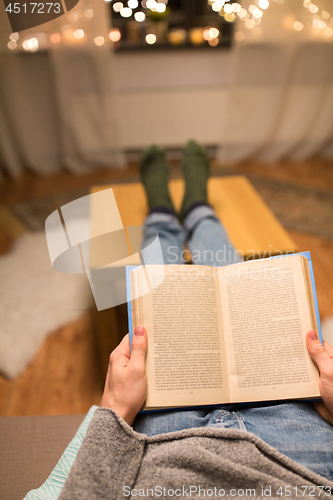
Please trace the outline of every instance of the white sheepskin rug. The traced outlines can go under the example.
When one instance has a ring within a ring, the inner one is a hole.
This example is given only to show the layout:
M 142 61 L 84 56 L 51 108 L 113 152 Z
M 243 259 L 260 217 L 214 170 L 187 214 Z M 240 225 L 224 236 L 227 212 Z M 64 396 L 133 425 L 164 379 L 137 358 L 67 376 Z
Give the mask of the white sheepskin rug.
M 322 332 L 324 340 L 326 340 L 329 344 L 333 346 L 333 317 L 330 317 L 328 318 L 322 322 Z
M 19 375 L 33 359 L 46 336 L 61 327 L 79 318 L 84 312 L 92 307 L 93 299 L 88 280 L 86 274 L 64 274 L 53 270 L 48 253 L 45 232 L 24 235 L 17 240 L 12 251 L 8 254 L 0 257 L 0 372 L 8 378 L 13 378 Z

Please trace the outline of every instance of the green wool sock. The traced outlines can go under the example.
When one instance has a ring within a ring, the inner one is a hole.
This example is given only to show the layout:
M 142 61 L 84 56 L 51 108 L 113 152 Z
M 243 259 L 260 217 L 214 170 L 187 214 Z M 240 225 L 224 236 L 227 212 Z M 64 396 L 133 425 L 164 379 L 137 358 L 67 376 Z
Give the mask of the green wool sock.
M 191 205 L 197 202 L 207 202 L 207 182 L 209 175 L 209 159 L 204 148 L 194 141 L 193 140 L 188 142 L 184 149 L 183 163 L 182 164 L 183 174 L 185 181 L 185 193 L 182 204 L 180 216 L 182 221 Z
M 165 156 L 164 150 L 154 145 L 144 150 L 141 158 L 140 165 L 141 179 L 146 191 L 149 206 L 150 210 L 157 206 L 163 206 L 174 210 L 173 204 L 168 191 L 168 183 L 169 171 Z

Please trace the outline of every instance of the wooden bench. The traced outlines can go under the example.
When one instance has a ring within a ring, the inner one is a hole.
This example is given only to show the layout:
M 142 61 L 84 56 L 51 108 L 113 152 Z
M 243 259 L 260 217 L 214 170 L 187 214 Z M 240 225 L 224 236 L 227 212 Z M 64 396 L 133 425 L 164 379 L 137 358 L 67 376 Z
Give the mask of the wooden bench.
M 257 258 L 297 251 L 296 245 L 245 176 L 211 177 L 208 184 L 208 200 L 226 229 L 230 239 L 236 249 L 242 252 L 245 258 Z M 148 208 L 144 189 L 141 183 L 93 186 L 92 193 L 112 187 L 122 221 L 124 226 L 141 226 L 148 213 Z M 127 331 L 127 318 L 126 303 L 124 305 L 102 311 L 96 312 L 98 336 L 103 372 L 106 373 L 109 354 Z M 184 180 L 172 180 L 169 184 L 170 193 L 177 211 L 180 208 L 184 190 Z

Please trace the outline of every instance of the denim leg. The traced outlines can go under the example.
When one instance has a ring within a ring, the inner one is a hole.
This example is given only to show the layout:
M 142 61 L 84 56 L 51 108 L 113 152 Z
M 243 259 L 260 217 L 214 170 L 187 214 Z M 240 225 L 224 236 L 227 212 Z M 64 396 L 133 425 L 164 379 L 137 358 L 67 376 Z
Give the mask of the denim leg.
M 184 221 L 184 226 L 188 234 L 187 244 L 191 253 L 193 264 L 198 264 L 220 267 L 239 262 L 243 260 L 237 253 L 229 239 L 226 231 L 215 214 L 212 208 L 205 205 L 197 207 L 190 212 Z
M 144 223 L 144 237 L 142 245 L 142 249 L 149 246 L 156 237 L 156 232 L 157 232 L 162 251 L 164 265 L 171 264 L 184 264 L 183 251 L 186 234 L 176 215 L 166 213 L 154 212 L 148 216 Z M 158 253 L 149 252 L 148 261 L 145 258 L 145 264 L 161 264 Z
M 311 403 L 299 402 L 294 402 L 247 408 L 238 406 L 237 413 L 244 423 L 246 430 L 254 434 L 286 456 L 316 473 L 333 481 L 333 427 L 324 420 L 316 411 Z
M 134 422 L 133 427 L 135 431 L 146 434 L 150 436 L 160 434 L 193 428 L 206 427 L 210 427 L 214 425 L 215 412 L 209 408 L 206 411 L 205 409 L 191 410 L 187 409 L 181 410 L 157 411 L 149 413 L 139 413 Z

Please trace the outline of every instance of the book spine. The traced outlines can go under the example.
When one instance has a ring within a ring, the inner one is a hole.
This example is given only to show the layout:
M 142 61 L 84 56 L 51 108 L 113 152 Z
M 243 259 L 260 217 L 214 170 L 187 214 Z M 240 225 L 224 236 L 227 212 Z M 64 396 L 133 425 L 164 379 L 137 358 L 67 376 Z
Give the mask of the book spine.
M 132 305 L 131 302 L 132 301 L 131 294 L 130 272 L 140 266 L 126 266 L 126 287 L 127 305 L 128 319 L 129 331 L 130 349 L 131 347 L 134 332 L 133 331 Z
M 308 260 L 309 264 L 309 269 L 310 275 L 313 294 L 314 305 L 315 309 L 318 332 L 317 330 L 318 337 L 322 344 L 324 344 L 322 333 L 320 317 L 316 289 L 312 262 L 311 255 L 309 251 L 305 251 L 307 252 L 301 252 L 293 254 L 296 255 L 300 255 L 304 257 Z M 270 257 L 275 258 L 284 257 L 287 255 L 279 255 L 275 256 Z

